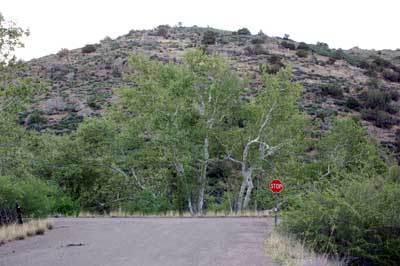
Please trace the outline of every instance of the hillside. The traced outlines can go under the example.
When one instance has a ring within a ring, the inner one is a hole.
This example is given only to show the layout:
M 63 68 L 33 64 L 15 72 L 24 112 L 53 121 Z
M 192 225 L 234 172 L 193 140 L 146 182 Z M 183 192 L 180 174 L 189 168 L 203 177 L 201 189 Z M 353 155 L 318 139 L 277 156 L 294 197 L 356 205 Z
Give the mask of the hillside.
M 354 48 L 349 50 L 335 50 L 323 43 L 313 45 L 296 42 L 287 38 L 270 37 L 261 33 L 252 36 L 245 30 L 234 32 L 195 27 L 178 27 L 160 26 L 154 30 L 132 31 L 114 40 L 107 37 L 98 44 L 88 45 L 82 49 L 68 50 L 64 49 L 55 54 L 28 61 L 29 72 L 37 74 L 49 82 L 51 89 L 40 99 L 39 104 L 26 113 L 20 115 L 22 124 L 29 128 L 40 130 L 50 129 L 59 134 L 74 130 L 83 117 L 101 115 L 104 109 L 113 99 L 113 89 L 131 84 L 123 79 L 124 73 L 130 71 L 127 62 L 130 53 L 145 53 L 155 60 L 179 62 L 186 50 L 196 47 L 200 47 L 210 54 L 219 54 L 230 59 L 232 68 L 240 72 L 254 73 L 254 89 L 259 85 L 257 81 L 262 67 L 273 74 L 285 64 L 290 65 L 293 70 L 293 80 L 303 85 L 305 89 L 300 106 L 314 117 L 320 118 L 322 129 L 329 128 L 329 117 L 334 115 L 351 116 L 361 119 L 363 125 L 385 145 L 398 155 L 400 148 L 400 138 L 398 109 L 400 105 L 400 50 L 393 51 L 389 50 L 377 51 Z

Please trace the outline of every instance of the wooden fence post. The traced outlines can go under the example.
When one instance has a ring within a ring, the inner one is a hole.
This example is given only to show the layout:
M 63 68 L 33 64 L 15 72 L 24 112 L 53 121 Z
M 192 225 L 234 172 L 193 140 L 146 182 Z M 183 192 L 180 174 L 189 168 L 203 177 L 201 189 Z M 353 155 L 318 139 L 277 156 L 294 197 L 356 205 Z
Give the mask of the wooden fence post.
M 17 220 L 18 225 L 19 224 L 23 224 L 22 215 L 22 213 L 20 205 L 19 206 L 18 202 L 16 202 L 16 208 L 17 218 L 16 216 Z

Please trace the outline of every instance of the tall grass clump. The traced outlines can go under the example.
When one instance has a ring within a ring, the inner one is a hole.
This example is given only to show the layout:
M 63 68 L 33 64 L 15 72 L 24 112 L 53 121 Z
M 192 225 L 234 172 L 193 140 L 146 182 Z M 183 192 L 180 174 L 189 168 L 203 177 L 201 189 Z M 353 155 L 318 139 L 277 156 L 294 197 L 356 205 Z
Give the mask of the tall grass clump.
M 343 181 L 340 185 L 318 191 L 311 191 L 293 206 L 284 214 L 281 226 L 283 231 L 292 233 L 309 246 L 317 251 L 348 258 L 350 265 L 364 266 L 375 265 L 397 265 L 400 260 L 400 184 L 383 178 L 376 178 L 372 180 L 364 179 Z
M 270 256 L 281 265 L 288 266 L 342 266 L 346 265 L 346 261 L 342 259 L 331 257 L 325 254 L 319 254 L 309 249 L 301 242 L 288 235 L 283 234 L 277 231 L 278 230 L 274 230 L 268 234 L 266 240 L 266 253 Z
M 18 224 L 14 224 L 7 226 L 0 227 L 0 245 L 1 245 L 14 240 L 20 240 L 36 235 L 40 235 L 44 234 L 46 230 L 51 230 L 53 227 L 53 222 L 49 220 L 32 220 L 32 221 L 25 223 L 21 225 Z

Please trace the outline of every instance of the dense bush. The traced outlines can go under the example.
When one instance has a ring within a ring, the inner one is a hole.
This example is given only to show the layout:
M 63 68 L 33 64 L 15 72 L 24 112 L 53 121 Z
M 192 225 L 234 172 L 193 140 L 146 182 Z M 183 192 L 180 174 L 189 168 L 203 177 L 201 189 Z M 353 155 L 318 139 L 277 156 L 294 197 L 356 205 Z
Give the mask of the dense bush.
M 255 45 L 257 44 L 261 44 L 265 43 L 265 38 L 263 37 L 255 37 L 257 38 L 253 38 L 251 41 L 251 43 Z
M 347 107 L 351 109 L 358 110 L 361 106 L 359 102 L 356 98 L 352 97 L 348 97 L 350 98 L 347 98 L 344 104 Z
M 276 54 L 272 54 L 268 59 L 268 64 L 261 64 L 260 67 L 260 71 L 266 70 L 265 71 L 270 74 L 275 74 L 284 67 L 284 63 L 282 61 L 282 56 Z
M 315 190 L 302 197 L 284 215 L 281 227 L 284 231 L 293 233 L 312 247 L 322 252 L 327 252 L 331 254 L 338 254 L 349 259 L 351 265 L 367 266 L 372 265 L 396 265 L 400 260 L 400 212 L 400 184 L 377 178 L 372 180 L 346 180 L 336 186 L 333 185 L 321 190 Z
M 302 42 L 301 41 L 298 45 L 297 49 L 302 50 L 309 50 L 310 48 L 306 43 Z
M 216 43 L 216 38 L 217 34 L 216 32 L 211 30 L 206 30 L 208 31 L 205 31 L 203 36 L 202 43 L 208 45 L 212 45 Z
M 295 44 L 293 42 L 283 41 L 281 43 L 282 48 L 283 47 L 291 50 L 295 50 L 296 48 Z
M 165 38 L 167 38 L 169 34 L 170 26 L 168 25 L 159 25 L 156 29 L 156 34 L 157 36 L 161 36 Z
M 47 119 L 42 111 L 33 111 L 28 117 L 27 122 L 28 126 L 36 124 L 43 124 L 47 123 Z
M 81 50 L 81 51 L 83 54 L 92 53 L 96 51 L 96 46 L 92 44 L 88 44 L 84 46 Z
M 389 93 L 376 89 L 371 89 L 361 94 L 360 97 L 363 101 L 366 108 L 376 109 L 385 110 L 389 105 L 391 101 L 391 96 Z
M 329 95 L 333 97 L 339 98 L 343 96 L 343 91 L 340 87 L 335 84 L 320 84 L 319 86 L 322 95 Z
M 62 58 L 68 55 L 69 54 L 69 50 L 65 48 L 62 48 L 61 50 L 57 52 L 57 56 L 61 58 Z
M 249 29 L 245 28 L 242 28 L 238 30 L 237 33 L 239 35 L 251 35 L 251 33 Z
M 400 73 L 395 71 L 391 69 L 385 69 L 383 72 L 383 76 L 386 80 L 394 82 L 400 82 Z
M 394 125 L 397 124 L 397 120 L 393 116 L 386 112 L 381 110 L 372 110 L 368 109 L 370 110 L 363 110 L 361 114 L 363 119 L 367 120 L 368 121 L 372 121 L 377 127 L 384 128 L 389 128 Z
M 309 54 L 307 50 L 300 49 L 302 50 L 297 50 L 296 53 L 297 56 L 301 58 L 307 58 Z
M 12 177 L 0 176 L 0 207 L 14 208 L 16 201 L 20 204 L 24 217 L 44 217 L 55 212 L 62 214 L 68 214 L 72 211 L 66 207 L 66 202 L 69 201 L 70 205 L 74 205 L 68 196 L 64 195 L 60 197 L 62 193 L 58 191 L 57 186 L 49 184 L 36 178 L 17 179 Z M 64 201 L 64 203 L 60 201 Z
M 269 53 L 261 44 L 257 44 L 252 46 L 247 46 L 245 49 L 246 54 L 250 56 L 252 55 L 269 54 Z
M 122 211 L 132 214 L 138 213 L 143 214 L 154 214 L 166 212 L 171 209 L 170 203 L 167 198 L 159 198 L 154 195 L 148 191 L 142 191 L 139 193 L 137 193 L 135 201 L 126 202 L 122 203 L 121 206 Z

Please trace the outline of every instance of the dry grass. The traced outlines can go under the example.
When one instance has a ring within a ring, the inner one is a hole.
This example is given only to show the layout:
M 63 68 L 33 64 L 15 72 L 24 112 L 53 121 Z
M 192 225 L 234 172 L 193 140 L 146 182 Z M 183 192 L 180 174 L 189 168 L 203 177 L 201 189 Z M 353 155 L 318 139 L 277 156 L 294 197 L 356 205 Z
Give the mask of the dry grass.
M 279 233 L 275 230 L 267 235 L 266 244 L 266 250 L 267 254 L 273 258 L 277 262 L 284 266 L 342 266 L 346 265 L 345 261 L 338 259 L 330 258 L 326 255 L 322 254 L 318 254 L 308 249 L 301 243 L 297 241 L 292 238 L 285 236 Z
M 49 220 L 32 220 L 22 225 L 14 224 L 8 226 L 0 227 L 0 245 L 10 241 L 17 240 L 21 240 L 31 236 L 44 234 L 46 230 L 51 230 L 53 227 L 53 222 Z
M 145 217 L 164 218 L 173 217 L 196 218 L 209 218 L 222 217 L 220 218 L 227 217 L 268 217 L 274 214 L 270 210 L 254 212 L 256 211 L 243 211 L 240 213 L 230 212 L 232 213 L 222 212 L 206 212 L 202 214 L 198 214 L 194 215 L 188 212 L 181 214 L 178 212 L 171 211 L 163 213 L 148 214 L 138 213 L 129 213 L 120 210 L 116 211 L 113 211 L 109 214 L 96 214 L 88 212 L 80 212 L 79 217 L 85 218 L 108 217 L 114 217 L 118 218 L 123 217 Z

